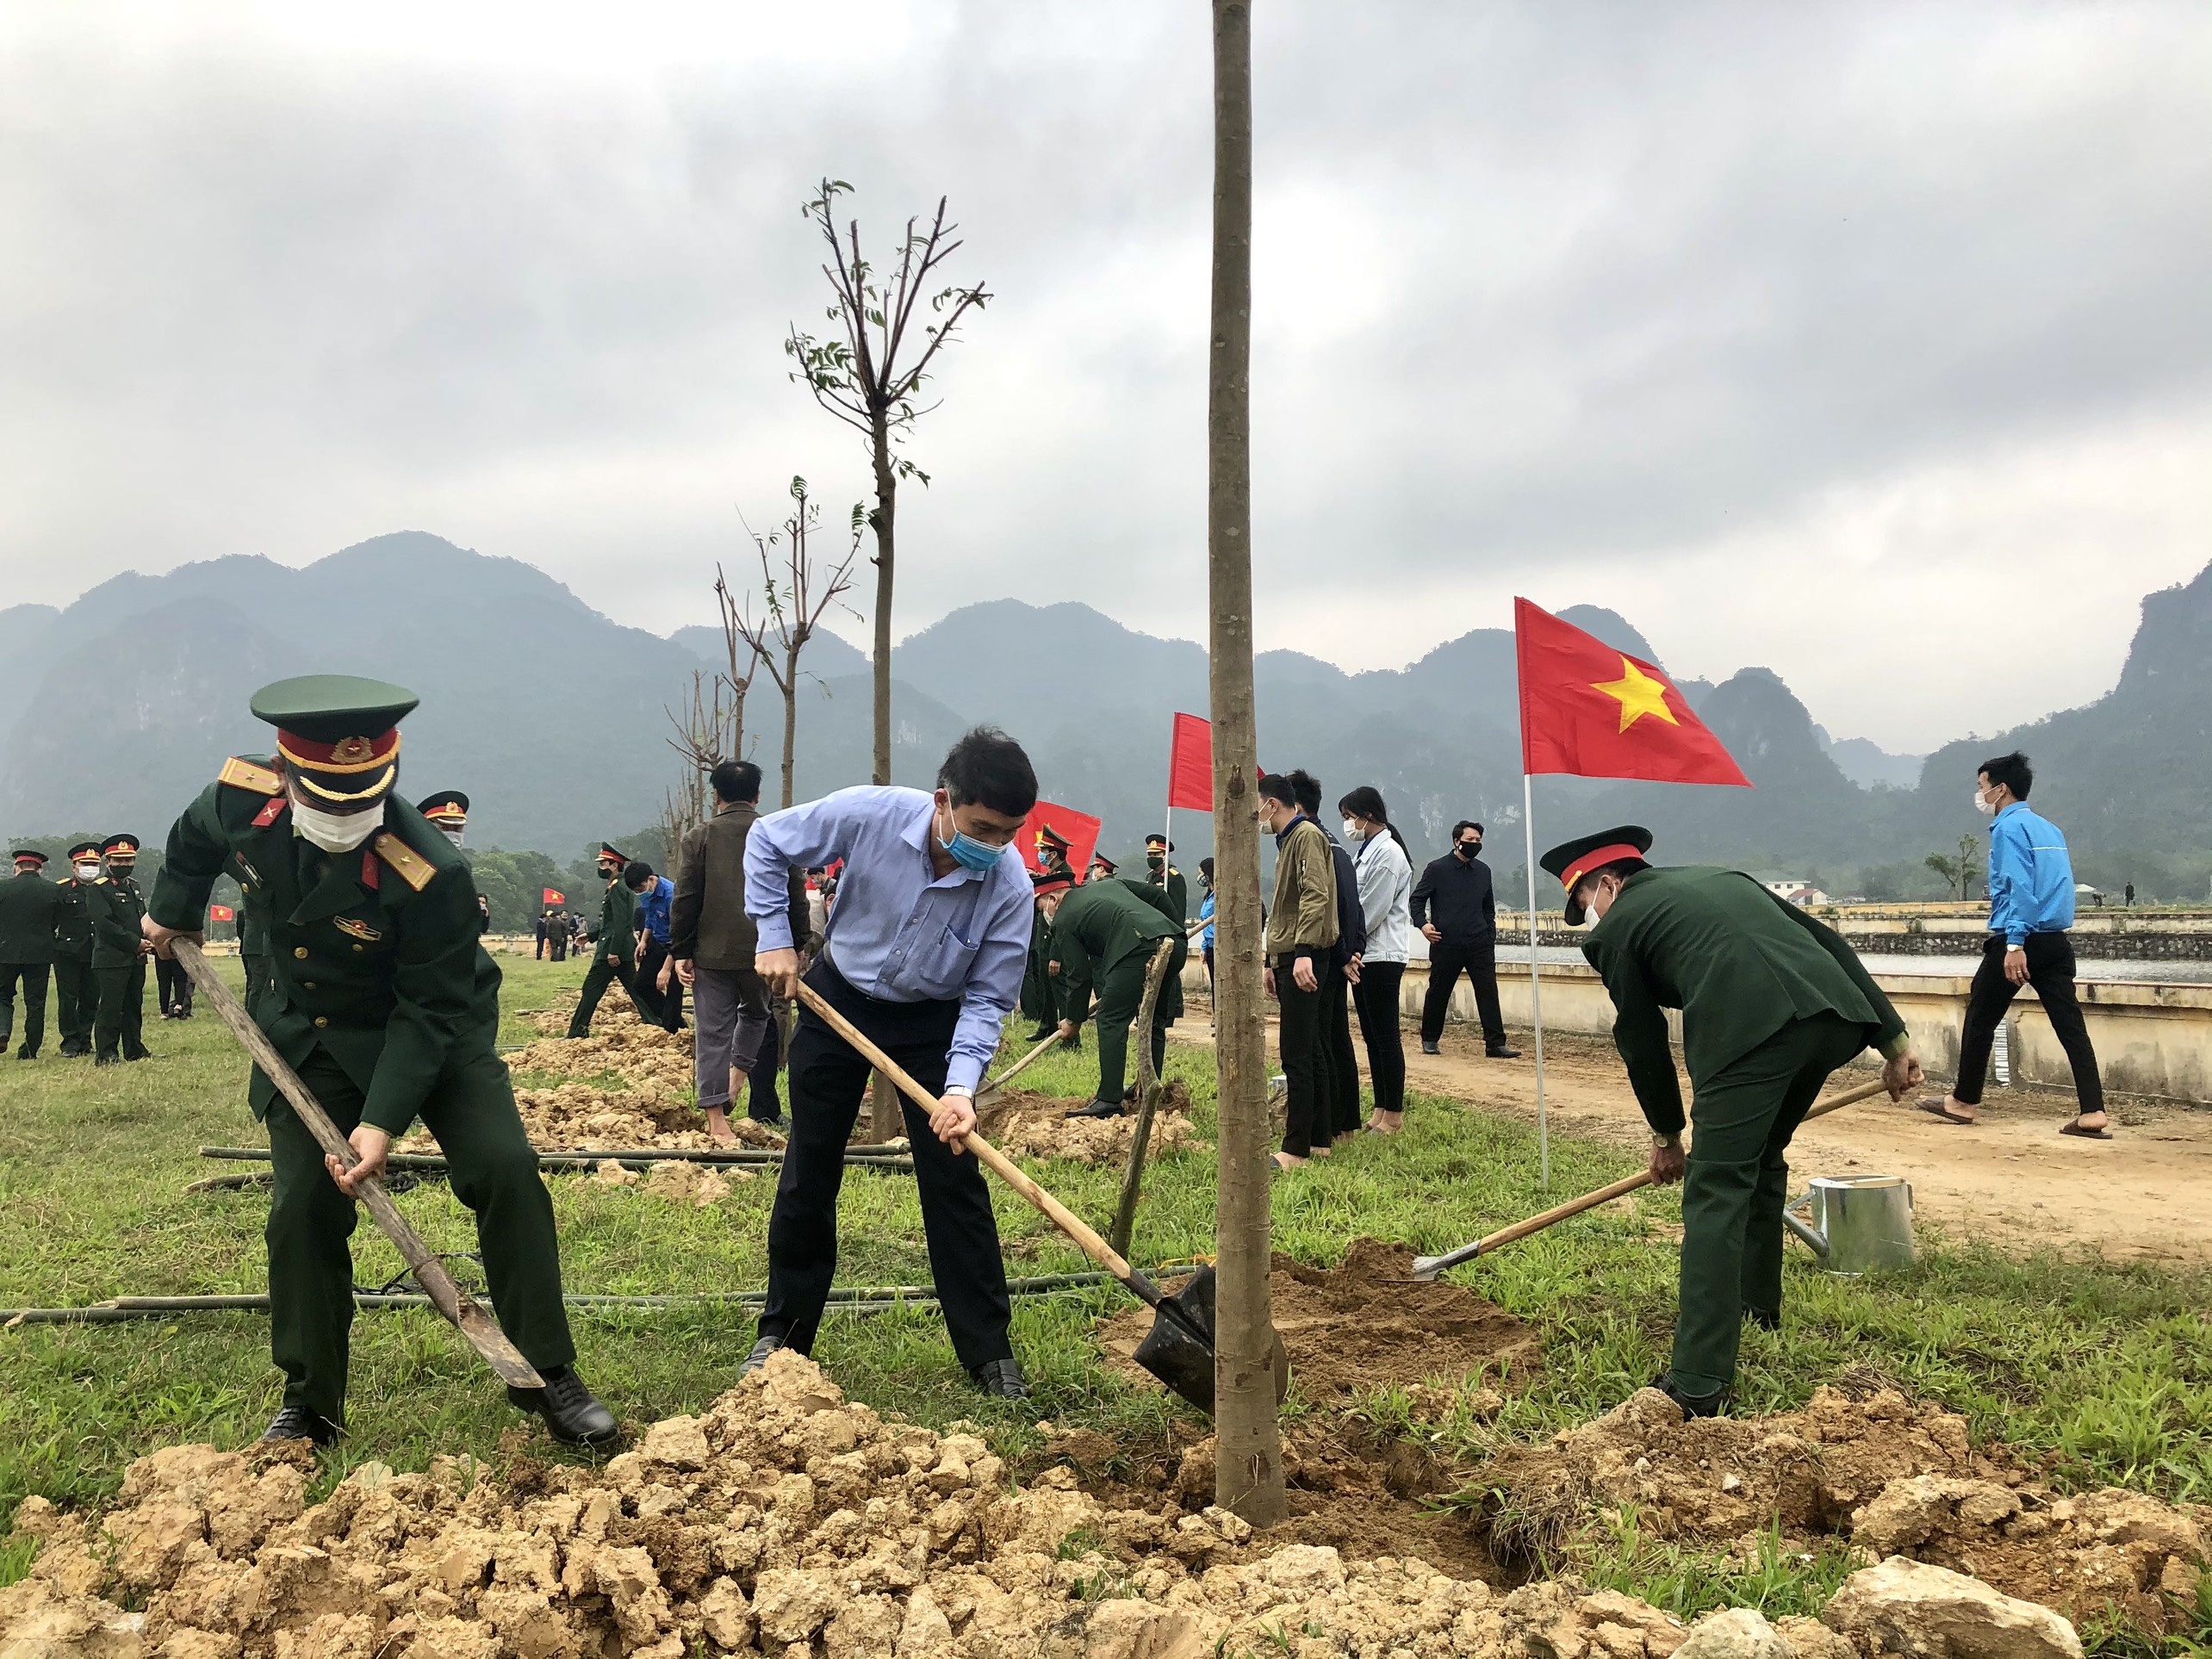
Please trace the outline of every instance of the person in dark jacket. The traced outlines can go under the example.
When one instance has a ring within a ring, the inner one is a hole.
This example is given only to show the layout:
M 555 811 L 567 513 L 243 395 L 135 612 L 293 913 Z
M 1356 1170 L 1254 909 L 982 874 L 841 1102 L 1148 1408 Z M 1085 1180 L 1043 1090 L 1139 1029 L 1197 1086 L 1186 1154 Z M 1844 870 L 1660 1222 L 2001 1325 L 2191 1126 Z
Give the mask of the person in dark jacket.
M 78 1058 L 90 1055 L 98 991 L 92 971 L 93 942 L 90 889 L 101 876 L 100 849 L 97 842 L 85 842 L 69 848 L 71 874 L 56 884 L 59 896 L 54 935 L 53 984 L 61 1058 Z
M 711 1136 L 723 1145 L 737 1143 L 727 1121 L 736 1077 L 753 1078 L 748 1115 L 774 1126 L 782 1122 L 774 1087 L 774 1050 L 762 1051 L 776 1030 L 769 992 L 754 968 L 758 929 L 744 910 L 744 857 L 749 831 L 757 820 L 761 773 L 754 762 L 724 761 L 711 769 L 716 815 L 686 836 L 671 906 L 668 954 L 677 977 L 693 994 L 696 1092 Z M 810 932 L 803 877 L 793 872 L 789 919 L 794 940 L 805 941 Z M 770 1085 L 761 1090 L 757 1072 L 765 1064 Z
M 1092 1099 L 1069 1116 L 1112 1117 L 1134 1093 L 1124 1089 L 1130 1028 L 1140 1012 L 1150 964 L 1163 941 L 1174 947 L 1154 1003 L 1149 1032 L 1139 1037 L 1150 1042 L 1155 1077 L 1164 1065 L 1166 1029 L 1182 1012 L 1179 974 L 1187 956 L 1187 941 L 1168 893 L 1151 881 L 1108 879 L 1076 885 L 1066 869 L 1032 878 L 1036 906 L 1047 921 L 1063 1016 L 1058 1028 L 1064 1038 L 1073 1037 L 1089 1016 L 1092 991 L 1097 993 L 1099 1082 Z
M 146 958 L 152 954 L 140 935 L 146 902 L 134 877 L 140 843 L 136 836 L 124 834 L 110 836 L 101 845 L 104 873 L 88 894 L 95 941 L 92 964 L 98 992 L 95 1026 L 96 1066 L 152 1058 L 141 1038 Z
M 1411 923 L 1429 943 L 1429 972 L 1421 1020 L 1421 1046 L 1424 1054 L 1440 1054 L 1440 1039 L 1451 997 L 1461 972 L 1466 972 L 1476 997 L 1487 1058 L 1517 1059 L 1519 1054 L 1507 1045 L 1495 975 L 1495 907 L 1491 873 L 1479 856 L 1483 837 L 1483 825 L 1464 819 L 1453 826 L 1453 851 L 1427 864 L 1409 898 Z
M 661 1005 L 658 997 L 639 982 L 633 966 L 637 950 L 637 902 L 621 878 L 630 861 L 627 855 L 604 841 L 594 865 L 605 885 L 599 924 L 587 935 L 596 948 L 566 1036 L 579 1039 L 589 1035 L 591 1022 L 609 984 L 619 980 L 642 1021 L 660 1023 Z
M 1568 842 L 1544 854 L 1541 867 L 1563 883 L 1568 926 L 1596 916 L 1582 952 L 1601 977 L 1617 1010 L 1613 1036 L 1652 1135 L 1649 1170 L 1656 1183 L 1684 1182 L 1678 1316 L 1670 1366 L 1655 1382 L 1691 1416 L 1718 1414 L 1732 1382 L 1743 1319 L 1778 1330 L 1781 1321 L 1783 1214 L 1788 1190 L 1787 1144 L 1831 1072 L 1874 1046 L 1886 1060 L 1882 1083 L 1898 1099 L 1921 1079 L 1904 1022 L 1842 937 L 1741 873 L 1712 867 L 1652 868 L 1650 831 L 1630 824 Z M 1693 1087 L 1687 1153 L 1681 1139 L 1686 1122 L 1665 1010 L 1682 1010 L 1682 1055 Z
M 25 1061 L 36 1058 L 44 1037 L 48 983 L 61 904 L 61 889 L 44 878 L 47 854 L 28 847 L 13 852 L 14 877 L 0 885 L 0 1050 L 4 1048 L 12 1033 L 16 991 L 20 984 L 25 1011 L 24 1038 L 16 1057 Z
M 1356 1134 L 1361 1128 L 1359 1080 L 1351 1028 L 1350 1002 L 1351 989 L 1358 984 L 1367 935 L 1354 862 L 1340 842 L 1323 828 L 1331 848 L 1339 930 L 1323 984 L 1321 1040 L 1323 1057 L 1330 1075 L 1331 1142 Z M 1318 780 L 1301 772 L 1293 774 L 1300 809 L 1320 824 L 1321 786 Z

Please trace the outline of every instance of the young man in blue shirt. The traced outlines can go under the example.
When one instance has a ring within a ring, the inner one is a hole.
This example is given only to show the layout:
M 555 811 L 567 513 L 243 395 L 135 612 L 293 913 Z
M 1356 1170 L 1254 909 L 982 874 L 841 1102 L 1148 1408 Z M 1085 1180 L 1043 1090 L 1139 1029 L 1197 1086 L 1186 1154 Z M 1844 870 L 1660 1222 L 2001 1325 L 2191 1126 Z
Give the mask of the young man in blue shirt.
M 745 910 L 758 929 L 755 969 L 774 993 L 795 997 L 800 970 L 788 911 L 790 872 L 843 861 L 823 948 L 805 983 L 938 1098 L 931 1113 L 903 1100 L 935 1283 L 958 1359 L 985 1394 L 1018 1400 L 1028 1393 L 1010 1341 L 1010 1307 L 990 1192 L 964 1138 L 976 1125 L 972 1097 L 1019 993 L 1032 928 L 1032 884 L 1022 860 L 1003 856 L 1035 803 L 1037 781 L 1023 750 L 1003 732 L 982 727 L 965 735 L 945 758 L 935 792 L 885 786 L 854 787 L 759 819 L 745 844 Z M 836 1209 L 845 1149 L 869 1079 L 870 1063 L 803 1003 L 789 1051 L 790 1131 L 768 1234 L 769 1281 L 756 1342 L 743 1369 L 754 1370 L 779 1347 L 811 1351 L 837 1258 Z
M 631 861 L 624 871 L 624 885 L 635 897 L 636 954 L 634 960 L 636 985 L 641 994 L 640 1016 L 674 1032 L 685 1028 L 681 1013 L 683 986 L 667 968 L 671 933 L 671 910 L 674 884 L 666 876 L 657 876 L 643 861 Z
M 1971 1125 L 1976 1119 L 1995 1029 L 2022 985 L 2032 985 L 2072 1067 L 2078 1096 L 2078 1116 L 2060 1132 L 2082 1138 L 2110 1139 L 2097 1060 L 2075 991 L 2075 960 L 2067 933 L 2075 917 L 2074 879 L 2064 836 L 2025 804 L 2034 779 L 2028 756 L 2016 752 L 1988 761 L 1979 770 L 1974 798 L 1977 811 L 1993 816 L 1987 872 L 1991 930 L 1970 992 L 1961 1036 L 1957 1079 L 1950 1096 L 1920 1102 L 1921 1109 L 1949 1122 Z

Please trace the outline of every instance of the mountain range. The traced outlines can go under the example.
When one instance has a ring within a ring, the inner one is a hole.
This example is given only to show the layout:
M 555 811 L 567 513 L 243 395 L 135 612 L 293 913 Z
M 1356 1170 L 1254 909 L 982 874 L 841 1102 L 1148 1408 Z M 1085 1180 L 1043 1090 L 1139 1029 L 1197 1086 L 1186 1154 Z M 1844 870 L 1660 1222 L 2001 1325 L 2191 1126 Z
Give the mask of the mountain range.
M 692 625 L 665 637 L 612 622 L 537 569 L 413 531 L 378 537 L 298 569 L 240 556 L 103 582 L 68 606 L 0 609 L 0 827 L 19 835 L 129 829 L 154 838 L 230 753 L 266 751 L 269 734 L 245 711 L 250 692 L 269 680 L 317 670 L 366 674 L 409 685 L 425 700 L 404 728 L 406 790 L 461 787 L 473 797 L 469 844 L 537 848 L 560 858 L 656 821 L 680 768 L 667 711 L 724 657 L 719 630 Z M 2017 745 L 2042 774 L 2035 804 L 2066 828 L 2085 879 L 2163 894 L 2201 896 L 2212 861 L 2212 566 L 2186 585 L 2148 596 L 2120 682 L 2101 700 L 1991 737 L 1964 738 L 1924 757 L 1890 756 L 1861 738 L 1831 741 L 1778 675 L 1762 667 L 1679 686 L 1758 786 L 1746 790 L 1544 778 L 1534 791 L 1539 841 L 1618 821 L 1649 823 L 1669 861 L 1718 860 L 1875 897 L 1934 896 L 1923 859 L 1979 826 L 1967 797 L 1975 761 Z M 966 606 L 910 637 L 894 650 L 894 777 L 925 786 L 952 738 L 978 721 L 1001 724 L 1029 748 L 1047 797 L 1101 815 L 1109 851 L 1122 856 L 1161 821 L 1170 715 L 1207 709 L 1206 655 L 1198 643 L 1141 635 L 1085 606 L 1003 600 Z M 1417 858 L 1440 848 L 1457 818 L 1484 821 L 1501 879 L 1524 857 L 1512 633 L 1482 628 L 1447 642 L 1402 670 L 1349 674 L 1309 655 L 1271 650 L 1255 662 L 1262 762 L 1313 770 L 1329 798 L 1363 781 L 1381 788 Z M 800 799 L 868 776 L 868 660 L 825 631 L 803 657 L 795 784 Z M 748 704 L 747 743 L 776 800 L 782 707 L 765 674 Z M 1629 619 L 1594 606 L 1562 614 L 1620 650 L 1658 661 Z M 1173 829 L 1186 869 L 1211 845 L 1204 814 L 1177 812 Z

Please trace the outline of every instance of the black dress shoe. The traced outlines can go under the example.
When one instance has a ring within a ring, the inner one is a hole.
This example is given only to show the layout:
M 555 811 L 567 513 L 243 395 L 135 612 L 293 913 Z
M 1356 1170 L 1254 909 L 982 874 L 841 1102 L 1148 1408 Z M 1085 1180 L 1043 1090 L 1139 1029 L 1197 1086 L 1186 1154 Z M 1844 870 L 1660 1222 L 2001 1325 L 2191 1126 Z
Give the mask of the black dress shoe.
M 1033 1044 L 1042 1041 L 1057 1031 L 1057 1026 L 1047 1026 L 1030 1032 L 1023 1041 Z
M 318 1446 L 327 1446 L 336 1439 L 341 1432 L 339 1427 L 309 1408 L 301 1405 L 286 1404 L 260 1436 L 262 1442 L 278 1442 L 296 1439 L 308 1439 Z
M 36 1059 L 36 1051 L 27 1047 L 18 1047 L 16 1057 L 20 1060 L 31 1060 Z
M 1121 1102 L 1107 1100 L 1102 1097 L 1093 1099 L 1085 1105 L 1066 1113 L 1066 1116 L 1070 1119 L 1081 1118 L 1104 1119 L 1122 1115 L 1122 1108 Z
M 1519 1051 L 1501 1045 L 1495 1047 L 1486 1047 L 1485 1058 L 1510 1059 L 1520 1058 Z
M 1441 1051 L 1438 1043 L 1425 1041 L 1420 1045 L 1420 1052 L 1426 1055 L 1440 1055 Z
M 537 1390 L 508 1388 L 508 1401 L 519 1409 L 540 1414 L 554 1438 L 568 1445 L 601 1445 L 618 1437 L 619 1426 L 613 1414 L 592 1394 L 573 1366 L 540 1371 L 546 1387 Z
M 755 1343 L 741 1365 L 738 1374 L 741 1377 L 760 1369 L 772 1353 L 786 1346 L 781 1337 L 777 1335 L 761 1335 Z
M 1746 1308 L 1745 1315 L 1758 1328 L 1769 1332 L 1780 1332 L 1782 1326 L 1782 1317 L 1780 1310 L 1757 1308 Z
M 1029 1398 L 1031 1392 L 1025 1381 L 1018 1361 L 1010 1357 L 985 1363 L 970 1369 L 970 1376 L 979 1389 L 987 1395 L 1003 1399 L 1016 1400 Z
M 1681 1408 L 1686 1418 L 1715 1417 L 1720 1414 L 1725 1404 L 1728 1390 L 1724 1389 L 1709 1395 L 1699 1395 L 1688 1394 L 1673 1382 L 1670 1372 L 1664 1372 L 1655 1379 L 1651 1386 L 1664 1393 Z
M 96 1057 L 95 1065 L 98 1066 L 105 1066 L 121 1063 L 117 1056 L 110 1054 L 102 1054 Z

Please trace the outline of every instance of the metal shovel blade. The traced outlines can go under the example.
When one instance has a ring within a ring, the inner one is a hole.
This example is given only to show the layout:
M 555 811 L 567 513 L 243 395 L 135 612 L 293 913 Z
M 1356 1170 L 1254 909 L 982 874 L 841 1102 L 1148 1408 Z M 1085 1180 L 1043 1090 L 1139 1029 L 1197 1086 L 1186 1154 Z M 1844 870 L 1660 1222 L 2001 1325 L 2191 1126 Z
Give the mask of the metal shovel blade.
M 1215 1403 L 1215 1274 L 1211 1265 L 1199 1267 L 1183 1288 L 1171 1295 L 1163 1295 L 1156 1307 L 1155 1325 L 1134 1353 L 1134 1361 L 1179 1395 L 1210 1415 Z

